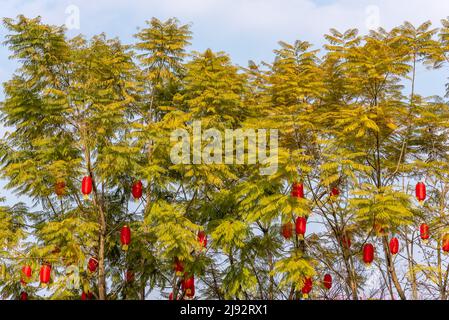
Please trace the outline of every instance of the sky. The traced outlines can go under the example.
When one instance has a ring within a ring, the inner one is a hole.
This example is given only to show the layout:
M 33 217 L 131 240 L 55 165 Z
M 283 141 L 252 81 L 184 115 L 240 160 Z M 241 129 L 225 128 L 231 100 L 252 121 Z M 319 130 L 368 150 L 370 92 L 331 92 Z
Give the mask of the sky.
M 19 13 L 29 17 L 42 16 L 44 22 L 68 27 L 68 36 L 74 36 L 80 33 L 89 36 L 104 32 L 111 37 L 118 37 L 125 43 L 132 43 L 134 34 L 152 17 L 163 19 L 175 16 L 184 23 L 190 23 L 193 31 L 192 50 L 203 51 L 208 48 L 229 53 L 235 63 L 244 66 L 250 60 L 271 62 L 279 40 L 291 42 L 297 39 L 308 41 L 321 48 L 323 42 L 323 35 L 331 28 L 342 30 L 355 27 L 365 34 L 368 29 L 380 26 L 390 29 L 406 20 L 418 24 L 430 19 L 438 27 L 440 19 L 445 18 L 445 13 L 449 14 L 449 1 L 445 0 L 217 0 L 94 0 L 0 0 L 0 17 L 16 17 Z M 6 46 L 0 46 L 0 82 L 9 79 L 16 66 L 14 62 L 8 60 L 8 52 Z M 435 82 L 425 74 L 422 78 L 418 78 L 418 89 L 424 89 L 427 95 L 442 94 L 443 84 L 435 88 Z M 6 31 L 2 26 L 0 30 L 0 39 L 4 39 Z M 0 99 L 4 96 L 0 90 Z

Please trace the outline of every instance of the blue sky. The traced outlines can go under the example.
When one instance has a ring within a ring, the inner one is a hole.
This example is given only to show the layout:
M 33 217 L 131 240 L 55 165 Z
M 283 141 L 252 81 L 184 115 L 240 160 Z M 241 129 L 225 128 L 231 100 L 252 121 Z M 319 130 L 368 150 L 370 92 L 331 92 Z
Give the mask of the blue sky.
M 202 51 L 207 48 L 226 51 L 237 65 L 246 65 L 248 60 L 272 62 L 273 52 L 279 40 L 291 42 L 297 39 L 309 41 L 319 47 L 323 44 L 323 35 L 332 27 L 341 30 L 355 27 L 365 34 L 370 26 L 378 24 L 388 29 L 401 23 L 406 20 L 416 24 L 429 20 L 433 21 L 435 26 L 439 26 L 439 20 L 449 14 L 449 1 L 443 0 L 251 0 L 125 0 L 2 0 L 0 8 L 0 17 L 16 17 L 19 13 L 31 17 L 41 15 L 45 23 L 64 25 L 71 15 L 65 12 L 73 5 L 79 10 L 79 29 L 72 29 L 67 32 L 70 37 L 80 33 L 90 36 L 103 32 L 112 37 L 118 37 L 125 43 L 133 43 L 133 35 L 153 16 L 163 19 L 177 16 L 182 22 L 191 24 L 193 33 L 192 49 Z M 417 79 L 417 91 L 424 95 L 443 95 L 445 79 L 449 74 L 448 68 L 436 72 L 423 69 L 419 71 Z M 14 61 L 9 60 L 7 48 L 0 46 L 0 83 L 10 78 L 16 66 Z M 0 26 L 0 40 L 5 37 L 5 29 Z M 3 99 L 3 92 L 0 88 L 0 100 Z M 0 127 L 0 134 L 5 131 Z M 9 198 L 8 202 L 16 200 Z
M 112 37 L 118 36 L 124 43 L 131 43 L 138 28 L 144 26 L 144 21 L 154 16 L 163 19 L 174 16 L 186 23 L 191 23 L 194 36 L 191 48 L 201 51 L 210 48 L 228 52 L 235 63 L 246 66 L 248 59 L 271 61 L 273 56 L 272 52 L 277 46 L 278 40 L 293 41 L 297 39 L 306 40 L 320 47 L 323 42 L 322 35 L 332 27 L 342 30 L 356 26 L 363 32 L 367 32 L 367 22 L 377 13 L 378 24 L 387 28 L 395 26 L 406 20 L 416 24 L 430 19 L 439 26 L 439 20 L 449 13 L 449 1 L 443 0 L 259 0 L 167 0 L 161 1 L 145 0 L 10 0 L 4 0 L 1 4 L 0 16 L 14 17 L 22 13 L 29 17 L 40 15 L 45 22 L 61 25 L 66 23 L 70 15 L 65 12 L 69 6 L 73 5 L 79 8 L 80 28 L 69 30 L 69 37 L 81 33 L 90 36 L 103 32 Z M 14 63 L 7 59 L 8 53 L 4 45 L 0 50 L 0 82 L 8 79 L 14 69 Z M 429 94 L 441 93 L 441 87 L 436 90 L 426 88 Z M 4 38 L 5 32 L 4 27 L 0 27 L 0 38 Z

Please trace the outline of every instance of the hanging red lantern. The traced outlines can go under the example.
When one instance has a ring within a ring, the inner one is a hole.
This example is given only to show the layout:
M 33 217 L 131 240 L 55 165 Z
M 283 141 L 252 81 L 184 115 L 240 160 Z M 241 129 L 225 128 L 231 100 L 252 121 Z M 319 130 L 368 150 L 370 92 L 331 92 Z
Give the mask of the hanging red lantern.
M 20 300 L 24 301 L 28 300 L 28 294 L 26 292 L 22 291 L 20 294 Z
M 332 276 L 329 274 L 325 274 L 323 280 L 323 284 L 326 289 L 330 290 L 332 287 Z
M 45 264 L 41 266 L 40 273 L 40 282 L 42 286 L 43 286 L 47 285 L 50 281 L 51 277 L 51 266 L 47 264 Z
M 88 262 L 88 266 L 87 264 L 88 270 L 92 273 L 94 273 L 97 269 L 99 263 L 98 262 L 97 258 L 91 257 Z
M 374 258 L 374 246 L 371 244 L 365 244 L 363 248 L 363 260 L 365 264 L 369 265 L 373 262 Z
M 32 270 L 30 266 L 29 265 L 25 265 L 24 267 L 23 265 L 22 271 L 22 275 L 24 279 L 29 280 L 27 279 L 31 278 L 32 274 Z
M 349 235 L 344 234 L 342 237 L 341 241 L 342 245 L 344 248 L 349 250 L 351 246 L 351 239 Z
M 390 252 L 392 255 L 396 255 L 399 251 L 399 240 L 395 237 L 393 237 L 390 241 L 389 245 L 390 251 Z
M 55 185 L 55 192 L 58 197 L 60 197 L 64 195 L 65 193 L 65 189 L 66 185 L 64 181 L 62 180 L 58 180 Z
M 88 300 L 88 295 L 83 291 L 81 295 L 81 300 Z
M 333 187 L 335 188 L 332 188 L 331 192 L 330 196 L 331 194 L 331 197 L 338 197 L 340 195 L 340 191 L 337 187 Z
M 289 239 L 293 236 L 293 226 L 291 222 L 286 222 L 288 223 L 283 224 L 281 230 L 282 236 L 286 239 L 288 240 Z
M 429 227 L 426 223 L 422 223 L 420 227 L 420 236 L 421 238 L 424 242 L 428 240 L 430 236 L 429 233 Z
M 175 273 L 176 271 L 176 276 L 181 276 L 184 271 L 184 267 L 182 262 L 177 258 L 175 258 L 174 267 Z
M 199 242 L 202 247 L 202 248 L 206 248 L 207 244 L 207 236 L 205 232 L 203 231 L 199 231 L 197 237 L 198 242 Z
M 300 236 L 300 237 L 304 237 L 305 233 L 306 233 L 307 219 L 308 218 L 302 217 L 298 217 L 296 220 L 296 234 Z
M 309 278 L 306 278 L 303 286 L 301 291 L 304 299 L 307 299 L 310 292 L 311 292 L 313 285 L 312 279 L 308 277 Z
M 135 200 L 141 199 L 143 191 L 143 186 L 141 181 L 139 180 L 135 182 L 134 183 L 132 187 L 132 194 Z
M 445 234 L 443 237 L 442 242 L 442 248 L 445 253 L 448 253 L 449 251 L 449 234 Z
M 130 228 L 126 225 L 122 227 L 121 232 L 120 240 L 122 245 L 122 249 L 125 251 L 127 251 L 130 243 L 131 241 L 131 232 Z
M 415 191 L 417 200 L 422 204 L 422 203 L 426 198 L 426 187 L 424 183 L 423 182 L 419 182 L 416 186 Z
M 185 295 L 190 298 L 194 296 L 195 294 L 195 286 L 194 275 L 191 275 L 189 278 L 185 273 L 184 279 L 181 283 L 181 288 L 184 292 L 185 290 Z
M 170 293 L 168 298 L 170 299 L 168 300 L 173 300 L 173 292 Z
M 134 272 L 130 270 L 127 270 L 125 276 L 126 282 L 129 283 L 133 282 L 135 277 Z
M 292 187 L 291 196 L 298 199 L 303 199 L 304 197 L 304 187 L 302 183 L 294 183 Z
M 85 176 L 82 181 L 82 186 L 81 190 L 84 196 L 84 199 L 88 199 L 89 195 L 92 191 L 92 178 L 89 176 Z

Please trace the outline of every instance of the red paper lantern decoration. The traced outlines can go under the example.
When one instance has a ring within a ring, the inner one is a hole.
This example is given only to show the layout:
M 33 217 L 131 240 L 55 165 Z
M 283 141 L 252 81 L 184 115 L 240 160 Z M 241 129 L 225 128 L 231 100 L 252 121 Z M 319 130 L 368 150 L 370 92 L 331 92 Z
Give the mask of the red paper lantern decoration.
M 419 182 L 416 186 L 415 191 L 417 200 L 421 203 L 426 199 L 426 187 L 424 183 L 423 182 Z
M 288 222 L 283 225 L 282 226 L 281 230 L 282 236 L 286 239 L 290 239 L 293 235 L 293 226 L 291 222 Z
M 349 250 L 351 246 L 351 239 L 349 235 L 344 234 L 342 237 L 341 241 L 344 248 Z
M 93 273 L 97 270 L 98 264 L 99 264 L 97 259 L 93 257 L 91 257 L 88 262 L 88 266 L 87 264 L 88 270 L 92 273 Z
M 307 299 L 310 292 L 311 292 L 313 285 L 312 279 L 310 278 L 306 278 L 303 286 L 301 292 L 302 290 L 303 298 L 306 299 Z
M 307 219 L 304 217 L 298 217 L 296 220 L 296 234 L 300 236 L 300 237 L 304 237 L 305 233 L 306 233 Z
M 429 232 L 429 227 L 426 223 L 422 223 L 420 227 L 420 236 L 423 241 L 427 241 L 429 238 L 430 237 Z
M 195 286 L 194 275 L 191 275 L 189 278 L 185 273 L 184 279 L 181 284 L 181 288 L 184 292 L 185 290 L 185 295 L 190 298 L 194 296 L 195 294 Z
M 207 236 L 205 232 L 203 231 L 199 231 L 197 237 L 197 239 L 201 246 L 204 248 L 207 246 Z
M 41 266 L 40 273 L 40 282 L 42 286 L 43 286 L 47 285 L 50 281 L 51 277 L 51 266 L 47 264 L 43 264 L 45 265 Z
M 126 282 L 130 283 L 134 281 L 135 276 L 133 271 L 129 270 L 127 272 L 126 270 L 125 279 L 126 277 Z
M 82 186 L 81 190 L 84 196 L 84 199 L 88 199 L 89 194 L 92 192 L 92 178 L 89 176 L 85 176 L 82 181 Z
M 184 267 L 182 262 L 177 258 L 175 258 L 174 266 L 174 270 L 175 270 L 177 276 L 181 276 L 184 271 Z
M 126 225 L 122 227 L 121 232 L 120 240 L 122 245 L 122 249 L 125 251 L 127 251 L 130 243 L 131 241 L 131 232 L 130 228 Z
M 168 298 L 170 299 L 168 300 L 173 300 L 173 292 L 170 293 Z
M 65 189 L 66 185 L 64 181 L 60 180 L 56 182 L 55 187 L 55 192 L 58 197 L 60 197 L 64 195 L 65 193 Z
M 132 187 L 132 194 L 134 198 L 135 199 L 137 200 L 141 198 L 142 196 L 143 190 L 143 186 L 141 181 L 139 180 L 135 182 L 134 183 Z
M 445 253 L 448 253 L 449 251 L 449 234 L 445 234 L 443 237 L 442 242 L 442 248 Z
M 340 194 L 340 192 L 338 188 L 337 187 L 333 187 L 335 188 L 332 188 L 331 193 L 331 197 L 338 197 Z
M 24 301 L 28 300 L 28 294 L 25 292 L 21 292 L 20 295 L 20 300 Z
M 363 248 L 363 260 L 365 264 L 369 265 L 373 262 L 374 258 L 374 246 L 371 244 L 365 244 Z
M 83 291 L 81 295 L 81 300 L 88 300 L 88 295 Z
M 399 240 L 395 237 L 393 237 L 390 241 L 389 245 L 390 251 L 390 252 L 392 255 L 396 255 L 399 251 Z
M 303 199 L 304 197 L 304 187 L 302 183 L 294 183 L 292 187 L 291 196 L 298 199 Z
M 325 274 L 323 280 L 323 284 L 326 289 L 330 290 L 332 287 L 332 276 L 329 274 Z
M 27 279 L 31 278 L 32 274 L 32 270 L 30 266 L 28 265 L 24 265 L 22 269 L 22 273 L 23 277 Z

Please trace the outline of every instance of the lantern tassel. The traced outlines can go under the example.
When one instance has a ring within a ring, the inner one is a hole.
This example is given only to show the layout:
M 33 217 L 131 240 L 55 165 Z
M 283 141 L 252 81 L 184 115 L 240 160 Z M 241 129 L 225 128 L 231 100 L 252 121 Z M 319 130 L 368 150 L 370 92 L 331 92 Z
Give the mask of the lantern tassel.
M 303 294 L 303 299 L 308 299 L 309 297 L 309 295 L 307 294 Z
M 128 245 L 122 245 L 122 250 L 124 251 L 128 251 Z
M 85 194 L 84 193 L 83 198 L 86 202 L 87 201 L 89 200 L 89 195 Z

